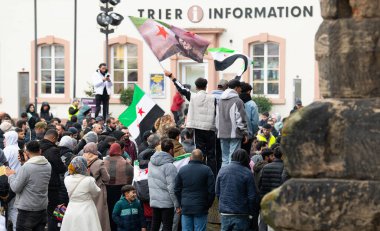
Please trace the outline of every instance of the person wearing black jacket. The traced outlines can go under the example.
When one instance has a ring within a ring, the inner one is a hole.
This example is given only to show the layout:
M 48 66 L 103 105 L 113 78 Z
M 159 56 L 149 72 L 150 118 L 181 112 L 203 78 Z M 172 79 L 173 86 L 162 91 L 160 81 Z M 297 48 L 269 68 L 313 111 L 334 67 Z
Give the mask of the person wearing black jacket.
M 40 118 L 46 119 L 44 120 L 48 123 L 53 119 L 53 115 L 50 111 L 50 106 L 48 102 L 43 102 L 41 106 L 40 113 Z
M 51 166 L 51 177 L 49 182 L 48 191 L 48 206 L 47 210 L 48 216 L 48 231 L 54 231 L 59 229 L 57 221 L 53 216 L 53 212 L 57 205 L 61 204 L 59 196 L 59 192 L 61 184 L 60 175 L 64 173 L 68 170 L 60 157 L 60 152 L 59 148 L 55 144 L 58 139 L 58 133 L 55 129 L 51 129 L 46 132 L 44 138 L 40 142 L 41 151 L 43 156 L 48 160 Z
M 210 167 L 204 165 L 202 161 L 203 157 L 201 150 L 195 149 L 191 155 L 189 164 L 182 167 L 176 177 L 174 191 L 181 208 L 182 214 L 182 230 L 206 230 L 208 211 L 212 205 L 215 197 L 215 184 L 214 175 Z
M 272 191 L 274 189 L 282 185 L 283 181 L 283 177 L 284 165 L 282 158 L 282 153 L 280 147 L 276 147 L 274 150 L 274 155 L 275 159 L 270 163 L 264 166 L 261 172 L 261 176 L 260 177 L 258 187 L 259 185 L 260 197 L 262 198 L 268 193 Z M 262 218 L 260 218 L 259 227 L 259 231 L 267 231 L 268 227 L 267 226 Z

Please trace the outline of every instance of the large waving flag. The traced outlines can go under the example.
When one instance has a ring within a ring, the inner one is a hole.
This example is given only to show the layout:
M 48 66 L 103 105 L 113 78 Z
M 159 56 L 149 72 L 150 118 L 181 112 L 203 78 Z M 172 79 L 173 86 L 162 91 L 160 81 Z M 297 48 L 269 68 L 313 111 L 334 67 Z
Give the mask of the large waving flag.
M 209 44 L 209 42 L 200 36 L 177 27 L 169 25 L 163 22 L 156 20 L 145 18 L 141 18 L 129 16 L 130 19 L 144 39 L 145 41 L 159 61 L 162 61 L 171 56 L 180 52 L 182 55 L 192 59 L 197 62 L 203 62 L 203 57 Z
M 244 63 L 242 69 L 237 75 L 239 77 L 246 71 L 250 62 L 250 58 L 243 54 L 227 48 L 209 48 L 208 51 L 212 56 L 214 60 L 214 63 L 216 71 L 222 71 L 226 69 L 232 65 L 237 59 L 242 59 Z
M 142 141 L 142 136 L 145 131 L 150 131 L 156 119 L 164 115 L 164 111 L 147 95 L 145 93 L 139 86 L 135 84 L 134 87 L 133 101 L 130 105 L 119 117 L 120 122 L 125 126 L 129 128 L 129 131 L 133 138 L 139 143 Z

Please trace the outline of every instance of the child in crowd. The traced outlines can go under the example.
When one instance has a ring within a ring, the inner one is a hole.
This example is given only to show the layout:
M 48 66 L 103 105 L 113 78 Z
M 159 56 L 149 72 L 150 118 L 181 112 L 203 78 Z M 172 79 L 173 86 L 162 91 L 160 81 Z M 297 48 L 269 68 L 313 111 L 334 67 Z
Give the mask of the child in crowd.
M 126 185 L 121 188 L 122 196 L 120 200 L 115 204 L 112 215 L 112 218 L 118 227 L 117 231 L 136 231 L 140 230 L 142 231 L 146 231 L 146 223 L 144 215 L 144 212 L 139 200 L 137 198 L 137 193 L 135 187 L 131 185 Z

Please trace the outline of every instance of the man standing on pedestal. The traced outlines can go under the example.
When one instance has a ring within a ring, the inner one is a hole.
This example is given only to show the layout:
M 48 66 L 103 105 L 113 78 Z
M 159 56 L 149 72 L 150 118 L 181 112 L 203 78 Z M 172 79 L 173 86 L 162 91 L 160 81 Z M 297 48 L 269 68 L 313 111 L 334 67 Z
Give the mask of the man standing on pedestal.
M 99 114 L 101 108 L 100 106 L 102 103 L 103 107 L 103 118 L 107 118 L 108 117 L 109 107 L 109 100 L 111 93 L 111 88 L 113 84 L 110 78 L 110 74 L 108 73 L 107 66 L 105 63 L 101 63 L 98 70 L 93 74 L 92 79 L 95 93 L 96 107 L 95 117 L 97 117 Z

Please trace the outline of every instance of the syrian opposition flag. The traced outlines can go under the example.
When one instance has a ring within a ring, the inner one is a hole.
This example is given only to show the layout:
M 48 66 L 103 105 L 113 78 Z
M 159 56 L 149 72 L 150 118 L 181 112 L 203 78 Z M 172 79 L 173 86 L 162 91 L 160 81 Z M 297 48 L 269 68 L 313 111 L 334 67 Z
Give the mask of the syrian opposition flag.
M 190 160 L 191 153 L 187 153 L 182 155 L 181 155 L 174 158 L 175 160 L 175 162 L 173 163 L 177 169 L 179 171 L 181 167 L 182 167 L 188 164 Z
M 159 61 L 162 61 L 171 56 L 181 51 L 179 49 L 177 46 L 178 43 L 174 33 L 169 29 L 167 24 L 156 20 L 145 18 L 141 18 L 130 16 L 128 16 L 137 29 L 145 41 Z
M 130 105 L 119 117 L 120 122 L 125 126 L 128 127 L 130 133 L 137 143 L 141 143 L 143 139 L 142 140 L 142 136 L 145 131 L 150 131 L 156 119 L 164 115 L 164 111 L 147 95 L 145 93 L 139 86 L 135 84 L 134 87 L 133 101 Z
M 141 18 L 130 16 L 128 16 L 154 54 L 160 62 L 171 56 L 175 54 L 180 53 L 185 56 L 198 62 L 203 62 L 203 57 L 209 44 L 207 40 L 198 35 L 177 27 L 169 25 L 161 21 L 151 19 L 147 18 Z
M 212 56 L 214 60 L 214 63 L 216 71 L 222 71 L 226 69 L 232 65 L 237 59 L 242 59 L 244 63 L 242 70 L 236 75 L 239 77 L 246 71 L 250 62 L 250 60 L 247 56 L 243 54 L 227 48 L 209 48 L 208 51 Z

